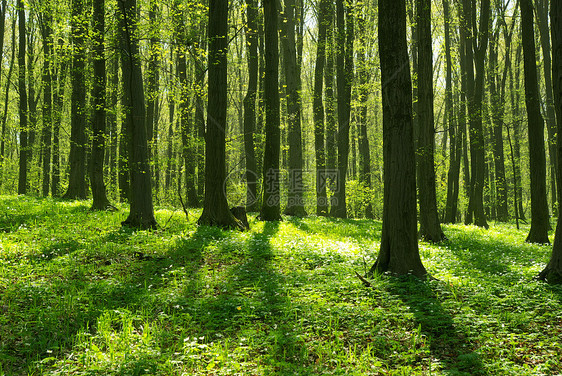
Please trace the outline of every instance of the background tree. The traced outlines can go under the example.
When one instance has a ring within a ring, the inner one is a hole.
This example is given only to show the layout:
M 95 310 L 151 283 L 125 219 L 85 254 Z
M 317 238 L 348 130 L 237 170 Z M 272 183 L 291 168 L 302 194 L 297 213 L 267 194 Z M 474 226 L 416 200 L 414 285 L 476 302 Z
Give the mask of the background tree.
M 19 169 L 18 194 L 27 194 L 28 147 L 28 134 L 27 101 L 26 72 L 26 22 L 25 7 L 22 0 L 17 1 L 19 46 L 18 53 L 18 78 L 19 100 L 19 132 L 20 146 Z

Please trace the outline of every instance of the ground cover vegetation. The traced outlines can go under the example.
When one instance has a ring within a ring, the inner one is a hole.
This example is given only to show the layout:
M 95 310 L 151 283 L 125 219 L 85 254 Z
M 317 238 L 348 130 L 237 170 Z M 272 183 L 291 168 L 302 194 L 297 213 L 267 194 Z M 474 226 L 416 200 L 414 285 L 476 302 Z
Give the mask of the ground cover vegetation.
M 0 374 L 9 375 L 333 375 L 500 375 L 549 375 L 561 373 L 562 288 L 541 283 L 534 278 L 548 260 L 550 249 L 546 246 L 524 243 L 527 227 L 517 230 L 513 223 L 490 223 L 490 229 L 461 225 L 443 225 L 449 239 L 439 244 L 419 243 L 423 263 L 434 279 L 421 280 L 411 277 L 374 276 L 367 288 L 353 273 L 364 273 L 377 256 L 381 232 L 380 220 L 285 217 L 283 222 L 260 222 L 250 215 L 251 231 L 241 232 L 196 225 L 197 210 L 187 222 L 183 211 L 160 207 L 154 213 L 162 227 L 155 231 L 135 231 L 119 226 L 127 212 L 89 212 L 90 202 L 1 196 L 0 273 Z

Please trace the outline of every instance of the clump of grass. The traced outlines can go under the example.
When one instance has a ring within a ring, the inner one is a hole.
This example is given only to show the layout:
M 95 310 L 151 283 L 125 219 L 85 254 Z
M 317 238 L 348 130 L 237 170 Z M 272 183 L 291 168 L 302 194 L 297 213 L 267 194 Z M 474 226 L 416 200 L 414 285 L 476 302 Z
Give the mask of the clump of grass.
M 0 375 L 274 375 L 302 374 L 397 375 L 562 374 L 561 358 L 562 290 L 533 280 L 550 255 L 549 247 L 524 244 L 526 232 L 508 224 L 495 224 L 487 231 L 475 227 L 455 225 L 443 226 L 450 240 L 438 245 L 419 243 L 423 262 L 435 280 L 376 276 L 366 289 L 353 273 L 364 273 L 373 263 L 379 248 L 381 222 L 365 220 L 337 220 L 318 217 L 290 218 L 278 223 L 264 223 L 250 217 L 252 231 L 241 233 L 194 225 L 196 214 L 187 222 L 183 213 L 165 208 L 156 209 L 157 220 L 166 227 L 155 231 L 134 231 L 119 227 L 127 211 L 114 212 L 88 212 L 89 203 L 5 196 L 0 198 Z

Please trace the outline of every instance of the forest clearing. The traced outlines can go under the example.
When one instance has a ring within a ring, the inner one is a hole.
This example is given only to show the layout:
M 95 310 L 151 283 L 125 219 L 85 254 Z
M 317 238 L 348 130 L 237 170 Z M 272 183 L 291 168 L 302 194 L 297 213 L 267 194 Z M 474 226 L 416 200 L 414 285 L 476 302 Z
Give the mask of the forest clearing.
M 444 225 L 448 240 L 436 245 L 420 242 L 420 255 L 433 280 L 374 276 L 368 288 L 354 274 L 363 274 L 377 256 L 382 222 L 367 219 L 287 218 L 282 222 L 258 222 L 250 215 L 251 231 L 227 231 L 195 224 L 196 211 L 187 223 L 183 212 L 157 207 L 156 218 L 165 226 L 155 231 L 135 231 L 119 226 L 127 212 L 90 212 L 88 202 L 69 202 L 2 195 L 0 227 L 0 374 L 7 375 L 553 375 L 562 373 L 562 288 L 534 280 L 550 256 L 550 247 L 524 243 L 527 227 L 517 231 L 514 224 L 491 223 L 490 230 L 461 225 Z

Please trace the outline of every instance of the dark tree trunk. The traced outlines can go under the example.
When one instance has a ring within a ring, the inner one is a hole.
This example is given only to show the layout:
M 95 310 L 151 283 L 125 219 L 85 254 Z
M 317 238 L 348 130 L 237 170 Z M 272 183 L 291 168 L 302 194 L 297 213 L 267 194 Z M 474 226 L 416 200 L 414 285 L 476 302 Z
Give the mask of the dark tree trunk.
M 326 44 L 327 28 L 330 27 L 332 15 L 329 3 L 329 0 L 321 0 L 319 3 L 318 16 L 318 32 L 317 47 L 314 78 L 313 101 L 314 138 L 316 165 L 316 214 L 324 216 L 328 214 L 328 210 L 326 176 L 326 159 L 324 109 L 323 98 L 324 68 L 326 64 Z
M 173 177 L 172 171 L 174 163 L 173 162 L 173 137 L 174 133 L 175 111 L 175 96 L 171 89 L 168 93 L 168 114 L 169 119 L 168 130 L 168 137 L 166 157 L 165 189 L 168 191 L 171 190 Z M 174 59 L 173 46 L 170 51 L 170 57 L 168 85 L 169 87 L 173 87 L 174 66 Z
M 544 140 L 544 122 L 540 110 L 540 99 L 538 85 L 533 22 L 533 8 L 531 0 L 520 0 L 520 7 L 521 11 L 522 39 L 524 62 L 525 100 L 527 111 L 529 146 L 529 155 L 531 186 L 531 228 L 526 241 L 533 243 L 549 243 L 548 235 L 549 223 L 546 184 L 546 162 Z
M 554 0 L 551 4 L 550 16 L 551 24 L 552 50 L 552 76 L 554 103 L 558 119 L 562 119 L 562 3 Z M 557 223 L 552 253 L 549 262 L 539 275 L 540 279 L 545 280 L 550 283 L 562 284 L 562 219 L 559 215 Z M 559 159 L 562 158 L 562 138 L 557 138 L 557 155 Z M 558 182 L 562 177 L 562 171 L 561 164 L 558 164 Z M 557 133 L 562 132 L 562 121 L 558 121 L 557 126 Z M 562 188 L 558 185 L 558 196 L 562 198 Z
M 137 13 L 136 0 L 118 0 L 121 33 L 121 62 L 123 81 L 123 93 L 127 99 L 124 103 L 130 103 L 130 107 L 125 110 L 129 112 L 130 122 L 127 131 L 129 158 L 130 188 L 129 192 L 130 208 L 129 215 L 122 224 L 126 226 L 143 229 L 156 228 L 157 224 L 154 215 L 148 149 L 146 122 L 146 109 L 144 97 L 144 92 L 138 41 L 136 37 Z
M 415 151 L 413 135 L 412 110 L 412 91 L 406 35 L 406 12 L 404 0 L 379 0 L 378 35 L 381 67 L 383 116 L 384 182 L 384 195 L 383 222 L 380 251 L 377 260 L 371 269 L 370 274 L 388 272 L 399 275 L 411 274 L 423 278 L 427 273 L 420 259 L 417 238 L 416 181 Z
M 115 48 L 109 60 L 109 67 L 110 71 L 108 77 L 109 107 L 106 113 L 108 131 L 110 144 L 109 149 L 109 170 L 110 192 L 115 192 L 118 186 L 117 182 L 118 164 L 118 157 L 117 153 L 118 149 L 118 144 L 117 113 L 118 97 L 119 77 L 119 66 L 118 49 Z M 118 41 L 114 40 L 114 47 L 118 46 Z
M 14 68 L 15 63 L 16 37 L 16 25 L 17 17 L 14 17 L 12 24 L 11 33 L 12 41 L 10 65 L 8 71 L 6 82 L 4 103 L 3 106 L 2 120 L 0 144 L 0 186 L 2 186 L 3 179 L 2 178 L 5 155 L 6 133 L 6 129 L 8 113 L 9 97 L 11 83 L 11 79 Z
M 325 91 L 324 96 L 325 100 L 326 136 L 326 168 L 325 181 L 329 190 L 327 194 L 330 198 L 330 205 L 333 205 L 334 195 L 336 189 L 337 161 L 337 141 L 336 137 L 338 132 L 336 120 L 336 104 L 334 96 L 334 70 L 335 50 L 336 48 L 334 40 L 334 11 L 333 2 L 330 1 L 327 21 L 326 48 L 326 63 L 324 75 L 324 81 Z
M 418 122 L 419 128 L 417 150 L 416 154 L 417 160 L 420 215 L 420 227 L 419 234 L 422 239 L 432 242 L 441 242 L 445 237 L 440 225 L 438 213 L 435 183 L 436 179 L 434 164 L 435 134 L 434 123 L 433 96 L 433 62 L 431 28 L 431 0 L 417 0 L 416 5 L 417 16 L 418 46 Z
M 248 70 L 249 80 L 248 87 L 244 101 L 244 145 L 246 165 L 246 173 L 245 173 L 247 185 L 246 198 L 246 211 L 251 212 L 258 211 L 258 203 L 257 180 L 258 176 L 254 140 L 256 128 L 256 105 L 258 78 L 259 61 L 258 52 L 258 6 L 256 0 L 246 0 L 246 9 L 247 21 L 246 34 L 247 48 Z
M 62 56 L 58 56 L 61 61 L 58 67 L 57 80 L 57 88 L 54 92 L 53 101 L 53 128 L 52 151 L 52 171 L 51 194 L 54 197 L 58 197 L 60 193 L 60 131 L 63 115 L 63 104 L 68 66 L 68 58 L 61 52 Z M 59 51 L 65 51 L 65 45 L 59 46 Z
M 92 95 L 94 110 L 94 114 L 92 126 L 92 143 L 91 156 L 89 165 L 90 169 L 90 179 L 93 201 L 91 210 L 105 210 L 112 206 L 107 197 L 104 179 L 104 161 L 106 130 L 106 75 L 104 39 L 105 21 L 105 0 L 97 0 L 93 2 L 93 55 L 94 75 Z
M 223 0 L 209 0 L 209 26 L 208 31 L 209 39 L 208 78 L 208 95 L 206 147 L 205 174 L 205 195 L 202 214 L 198 221 L 198 225 L 204 225 L 243 229 L 243 225 L 233 216 L 229 209 L 224 186 L 226 175 L 226 151 L 227 101 L 227 53 L 228 47 L 227 43 L 228 25 L 228 2 Z
M 337 65 L 337 101 L 338 123 L 337 146 L 338 150 L 337 169 L 337 173 L 336 177 L 337 181 L 335 194 L 330 213 L 331 216 L 339 218 L 347 218 L 346 193 L 346 182 L 348 166 L 349 148 L 349 144 L 351 104 L 351 90 L 354 70 L 353 63 L 353 46 L 354 36 L 353 3 L 351 0 L 344 9 L 343 0 L 336 0 L 336 7 L 337 29 L 337 55 L 336 59 Z
M 278 64 L 279 60 L 278 51 L 278 13 L 276 0 L 263 0 L 264 11 L 265 35 L 265 68 L 264 91 L 265 102 L 266 130 L 266 136 L 263 169 L 263 197 L 260 218 L 266 221 L 276 221 L 281 220 L 280 205 L 280 172 L 279 168 L 280 146 L 280 110 L 278 82 L 279 82 L 278 71 Z
M 66 199 L 86 199 L 86 193 L 86 83 L 85 76 L 87 19 L 85 20 L 85 12 L 84 0 L 72 0 L 72 12 L 71 31 L 73 47 L 71 74 L 72 93 L 71 104 L 71 129 L 69 163 L 69 184 L 66 192 L 63 197 Z
M 41 29 L 43 45 L 43 53 L 44 57 L 43 62 L 42 80 L 43 88 L 43 104 L 42 111 L 43 115 L 42 146 L 41 160 L 43 180 L 42 181 L 42 194 L 44 197 L 48 196 L 50 191 L 51 171 L 51 149 L 52 145 L 51 141 L 52 135 L 52 87 L 51 66 L 52 54 L 51 49 L 53 44 L 52 29 L 52 16 L 47 9 L 46 14 L 41 17 Z
M 301 127 L 301 82 L 300 71 L 297 60 L 296 40 L 295 31 L 296 25 L 295 18 L 295 0 L 285 0 L 284 17 L 282 24 L 282 35 L 283 59 L 286 75 L 287 110 L 288 118 L 289 164 L 288 162 L 289 180 L 288 199 L 284 214 L 288 215 L 302 217 L 307 216 L 304 207 L 303 159 L 302 152 L 303 154 Z
M 514 108 L 514 117 L 519 120 L 514 122 L 514 153 L 516 164 L 516 178 L 518 182 L 519 189 L 516 193 L 518 196 L 518 201 L 519 209 L 518 211 L 520 219 L 525 220 L 523 205 L 522 173 L 521 170 L 521 146 L 520 141 L 522 137 L 521 123 L 520 119 L 521 115 L 520 102 L 520 94 L 521 90 L 520 85 L 520 74 L 521 70 L 520 65 L 522 58 L 522 46 L 520 43 L 516 52 L 515 69 L 515 77 L 513 81 L 516 83 L 515 90 L 511 89 L 512 97 L 511 99 L 512 103 L 512 108 Z
M 159 63 L 159 57 L 161 46 L 159 41 L 160 33 L 160 26 L 158 17 L 159 13 L 158 4 L 157 0 L 151 0 L 149 4 L 149 22 L 150 26 L 149 55 L 149 60 L 147 68 L 147 132 L 149 151 L 149 155 L 152 161 L 153 169 L 153 179 L 155 196 L 158 197 L 159 185 L 159 177 L 160 171 L 158 157 L 158 141 L 159 87 L 160 80 Z
M 28 119 L 27 106 L 28 104 L 26 82 L 26 17 L 24 4 L 22 0 L 17 0 L 17 7 L 18 12 L 19 38 L 18 62 L 19 74 L 18 78 L 19 98 L 19 118 L 20 122 L 19 126 L 20 134 L 19 136 L 20 142 L 19 173 L 18 188 L 18 194 L 27 194 L 28 148 Z

